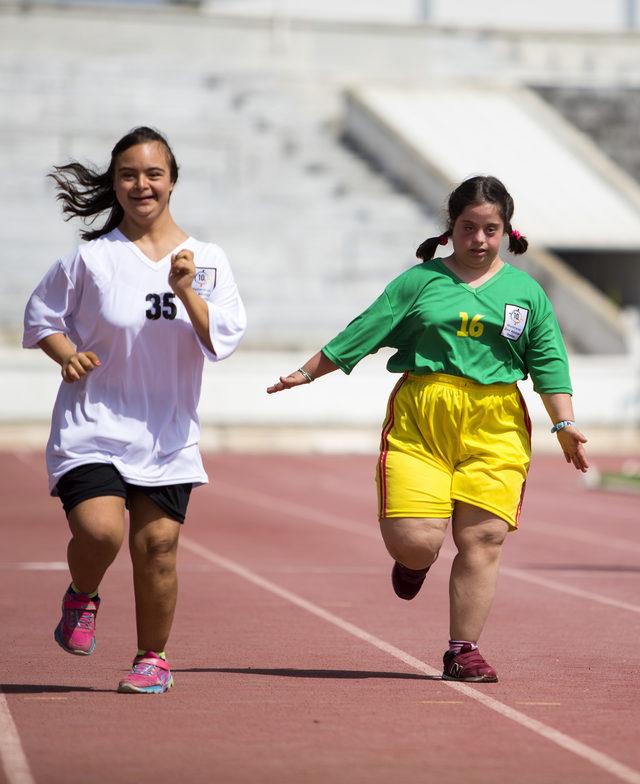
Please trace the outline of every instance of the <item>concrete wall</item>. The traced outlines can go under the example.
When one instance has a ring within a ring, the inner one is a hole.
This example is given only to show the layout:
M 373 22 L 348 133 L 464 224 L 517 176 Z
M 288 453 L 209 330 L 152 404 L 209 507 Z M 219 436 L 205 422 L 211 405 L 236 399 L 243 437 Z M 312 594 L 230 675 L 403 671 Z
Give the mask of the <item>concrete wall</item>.
M 203 0 L 203 5 L 212 13 L 234 13 L 249 16 L 268 16 L 319 19 L 371 21 L 404 24 L 426 21 L 460 27 L 470 27 L 529 30 L 604 31 L 618 31 L 638 27 L 638 0 L 565 0 L 561 3 L 550 0 L 540 0 L 534 4 L 526 0 L 487 0 L 480 4 L 475 0 L 397 0 L 387 3 L 376 0 L 290 0 Z
M 333 422 L 343 438 L 348 428 L 367 428 L 367 449 L 372 445 L 392 380 L 384 371 L 384 356 L 367 358 L 348 381 L 338 374 L 298 394 L 269 399 L 263 391 L 278 373 L 289 370 L 371 299 L 389 278 L 413 262 L 414 247 L 439 227 L 438 215 L 426 212 L 338 142 L 341 92 L 345 86 L 380 81 L 427 83 L 462 76 L 511 83 L 580 84 L 584 83 L 640 85 L 640 53 L 637 34 L 620 35 L 479 31 L 443 26 L 344 25 L 207 16 L 185 9 L 164 12 L 90 9 L 42 10 L 7 0 L 0 5 L 0 240 L 4 250 L 0 313 L 16 337 L 25 296 L 54 258 L 76 244 L 76 228 L 62 222 L 45 175 L 51 165 L 74 156 L 102 163 L 116 138 L 137 123 L 155 124 L 167 132 L 183 165 L 174 205 L 176 216 L 194 235 L 220 242 L 228 252 L 248 306 L 253 333 L 244 349 L 219 367 L 207 368 L 201 408 L 205 425 L 222 428 L 250 426 L 275 426 L 266 440 L 271 447 L 286 423 L 308 423 L 327 435 Z M 629 371 L 637 360 L 573 357 L 578 418 L 621 427 L 624 434 L 638 418 L 637 380 Z M 40 353 L 0 349 L 0 418 L 6 426 L 17 418 L 45 427 L 59 378 L 56 369 Z M 302 347 L 290 354 L 251 353 L 250 341 Z M 287 445 L 309 444 L 295 433 Z M 14 437 L 23 444 L 26 430 L 21 424 Z M 547 425 L 533 396 L 534 416 Z
M 633 87 L 618 87 L 610 85 L 605 88 L 599 88 L 586 84 L 579 86 L 542 86 L 533 88 L 559 112 L 594 141 L 598 147 L 640 183 L 640 142 L 639 138 L 640 118 L 640 90 Z
M 511 257 L 511 263 L 524 268 L 543 285 L 553 302 L 564 333 L 574 349 L 581 352 L 599 354 L 624 354 L 627 350 L 627 335 L 620 313 L 601 291 L 543 247 L 532 245 L 524 258 Z M 413 136 L 403 136 L 398 130 L 397 124 L 389 125 L 389 117 L 378 105 L 372 106 L 365 92 L 352 91 L 347 94 L 343 131 L 353 145 L 378 162 L 389 177 L 399 180 L 420 199 L 432 208 L 444 203 L 453 179 L 445 159 L 438 160 L 428 154 L 427 146 L 413 144 Z M 416 104 L 420 99 L 419 94 L 412 92 L 407 100 L 415 96 Z M 533 195 L 540 199 L 547 199 L 546 192 Z M 415 114 L 419 114 L 419 107 L 415 106 Z M 584 165 L 590 165 L 587 158 Z

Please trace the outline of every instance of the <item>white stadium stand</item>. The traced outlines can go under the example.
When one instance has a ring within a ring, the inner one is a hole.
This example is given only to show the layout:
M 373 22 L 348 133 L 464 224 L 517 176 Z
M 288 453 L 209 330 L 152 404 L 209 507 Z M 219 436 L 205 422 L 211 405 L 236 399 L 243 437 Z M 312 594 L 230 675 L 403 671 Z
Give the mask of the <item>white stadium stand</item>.
M 244 348 L 206 376 L 201 409 L 203 422 L 223 432 L 275 427 L 268 438 L 283 438 L 283 428 L 316 427 L 326 440 L 330 432 L 377 428 L 390 384 L 382 356 L 366 359 L 348 382 L 337 374 L 301 394 L 268 398 L 262 391 L 277 374 L 293 368 L 376 296 L 387 281 L 414 262 L 414 249 L 424 238 L 440 231 L 443 198 L 452 182 L 484 170 L 502 176 L 516 198 L 516 223 L 534 242 L 524 263 L 550 292 L 571 347 L 580 420 L 594 426 L 628 425 L 640 419 L 640 355 L 636 322 L 557 257 L 566 248 L 586 247 L 603 253 L 640 250 L 638 186 L 555 112 L 523 88 L 527 84 L 640 84 L 640 58 L 637 34 L 626 32 L 632 19 L 592 32 L 463 29 L 445 18 L 444 3 L 415 4 L 419 20 L 378 19 L 367 23 L 290 12 L 296 4 L 257 3 L 250 13 L 240 0 L 169 8 L 50 6 L 8 0 L 0 6 L 0 234 L 5 275 L 0 295 L 2 422 L 46 422 L 58 376 L 43 357 L 16 349 L 23 306 L 30 290 L 53 260 L 77 244 L 77 226 L 63 223 L 46 174 L 54 164 L 78 158 L 105 165 L 112 143 L 133 126 L 148 123 L 166 132 L 182 167 L 174 199 L 174 215 L 193 236 L 218 242 L 228 252 L 251 319 Z M 419 178 L 393 168 L 394 154 L 420 149 Z M 382 127 L 390 141 L 383 155 L 372 141 Z M 527 392 L 536 419 L 545 424 L 534 397 Z

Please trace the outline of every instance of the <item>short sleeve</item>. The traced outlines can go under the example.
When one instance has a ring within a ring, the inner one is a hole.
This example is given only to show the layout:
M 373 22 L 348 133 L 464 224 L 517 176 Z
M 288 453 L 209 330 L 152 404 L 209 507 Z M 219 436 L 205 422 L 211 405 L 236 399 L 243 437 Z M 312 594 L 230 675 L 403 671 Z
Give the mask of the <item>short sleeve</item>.
M 247 321 L 245 309 L 228 260 L 223 250 L 217 246 L 209 246 L 211 255 L 208 269 L 213 270 L 211 284 L 204 295 L 209 311 L 209 336 L 214 349 L 214 353 L 198 339 L 204 356 L 211 361 L 219 361 L 228 357 L 237 349 L 246 329 Z
M 326 345 L 322 348 L 322 352 L 346 374 L 350 374 L 356 364 L 369 354 L 374 353 L 381 347 L 394 325 L 393 309 L 386 291 L 384 291 L 366 310 L 354 319 L 336 336 Z
M 344 372 L 349 374 L 358 362 L 368 355 L 374 353 L 384 346 L 396 345 L 391 341 L 395 333 L 419 297 L 428 280 L 423 274 L 426 265 L 419 264 L 406 271 L 390 282 L 380 296 L 363 312 L 348 324 L 346 328 L 322 348 L 322 352 Z
M 73 311 L 77 301 L 82 282 L 79 261 L 79 253 L 70 257 L 66 257 L 55 262 L 42 279 L 30 297 L 25 308 L 23 340 L 22 344 L 24 348 L 36 348 L 39 341 L 51 334 L 62 333 L 69 336 L 73 331 Z
M 567 353 L 557 320 L 550 303 L 544 292 L 540 291 L 540 300 L 536 309 L 537 313 L 529 333 L 525 358 L 527 367 L 532 379 L 535 391 L 540 394 L 566 393 L 572 394 Z

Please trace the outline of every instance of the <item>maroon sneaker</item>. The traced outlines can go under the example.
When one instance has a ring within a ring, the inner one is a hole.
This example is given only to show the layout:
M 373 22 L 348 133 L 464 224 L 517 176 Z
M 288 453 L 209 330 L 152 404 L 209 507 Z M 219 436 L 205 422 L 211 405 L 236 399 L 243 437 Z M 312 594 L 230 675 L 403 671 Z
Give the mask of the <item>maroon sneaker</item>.
M 394 591 L 398 597 L 406 600 L 410 600 L 414 598 L 420 590 L 430 566 L 419 570 L 413 570 L 408 568 L 396 561 L 392 569 L 391 578 Z
M 444 668 L 442 679 L 447 680 L 452 680 L 468 682 L 498 682 L 496 671 L 484 660 L 478 649 L 469 644 L 465 644 L 457 655 L 448 650 L 443 656 Z

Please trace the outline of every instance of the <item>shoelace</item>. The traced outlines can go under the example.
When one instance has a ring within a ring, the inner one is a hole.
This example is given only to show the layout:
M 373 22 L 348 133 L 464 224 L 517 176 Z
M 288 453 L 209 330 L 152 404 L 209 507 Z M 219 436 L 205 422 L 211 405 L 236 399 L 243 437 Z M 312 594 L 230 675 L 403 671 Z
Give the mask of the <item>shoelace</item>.
M 70 610 L 72 624 L 76 627 L 79 627 L 87 631 L 92 631 L 94 623 L 94 613 L 90 611 L 78 610 Z
M 460 665 L 465 668 L 472 667 L 480 667 L 488 669 L 491 669 L 480 653 L 479 649 L 474 649 L 474 650 L 458 654 L 455 658 Z
M 132 669 L 132 674 L 148 676 L 157 675 L 160 668 L 155 665 L 148 663 L 135 663 Z

